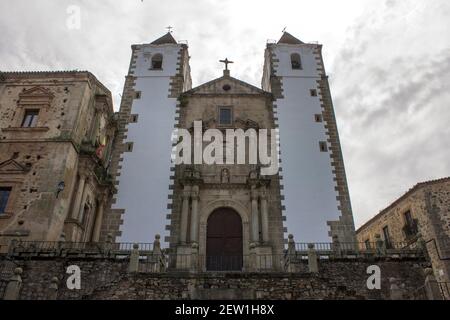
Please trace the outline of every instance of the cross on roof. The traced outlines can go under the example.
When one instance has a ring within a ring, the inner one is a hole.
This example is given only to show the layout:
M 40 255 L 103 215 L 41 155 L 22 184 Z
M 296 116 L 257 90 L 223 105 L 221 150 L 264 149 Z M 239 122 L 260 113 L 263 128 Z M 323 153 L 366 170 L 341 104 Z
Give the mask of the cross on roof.
M 226 58 L 225 60 L 221 60 L 218 62 L 221 62 L 225 64 L 225 70 L 228 70 L 228 64 L 234 63 L 234 62 L 229 60 Z
M 165 28 L 169 30 L 167 31 L 170 33 L 173 31 L 170 31 L 174 28 L 169 25 L 169 26 Z

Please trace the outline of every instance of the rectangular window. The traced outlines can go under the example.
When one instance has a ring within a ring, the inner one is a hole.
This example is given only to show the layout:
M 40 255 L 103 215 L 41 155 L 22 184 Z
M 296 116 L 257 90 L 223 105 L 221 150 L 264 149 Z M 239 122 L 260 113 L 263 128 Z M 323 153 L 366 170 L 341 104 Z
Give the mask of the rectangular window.
M 405 224 L 403 228 L 403 230 L 407 239 L 408 239 L 417 235 L 418 231 L 417 220 L 414 219 L 412 215 L 410 210 L 409 210 L 404 213 Z
M 318 114 L 315 114 L 315 121 L 319 123 L 322 122 L 322 115 Z
M 0 214 L 5 213 L 5 212 L 12 188 L 10 187 L 0 187 Z
M 25 114 L 22 123 L 22 127 L 36 127 L 38 118 L 39 110 L 33 109 L 27 109 L 26 111 L 25 109 Z
M 327 143 L 323 141 L 319 142 L 319 147 L 321 152 L 327 152 L 328 150 Z
M 406 225 L 410 227 L 412 227 L 414 225 L 414 221 L 413 219 L 410 211 L 406 211 L 408 212 L 405 212 L 404 216 L 405 216 Z
M 130 123 L 137 123 L 138 121 L 138 115 L 136 114 L 132 114 L 130 117 Z
M 316 89 L 312 89 L 310 90 L 310 94 L 312 97 L 316 97 L 317 95 L 317 90 Z
M 135 91 L 135 97 L 133 98 L 137 99 L 140 99 L 141 97 L 141 91 Z
M 232 111 L 231 107 L 220 107 L 219 110 L 219 124 L 222 125 L 231 125 L 232 123 Z
M 391 247 L 391 242 L 389 232 L 389 227 L 387 226 L 386 225 L 383 229 L 383 233 L 384 239 L 386 246 L 386 248 L 391 248 L 392 246 Z
M 369 239 L 365 241 L 365 246 L 366 250 L 370 250 L 371 248 L 370 240 Z
M 132 152 L 133 150 L 133 142 L 129 142 L 125 143 L 125 152 Z

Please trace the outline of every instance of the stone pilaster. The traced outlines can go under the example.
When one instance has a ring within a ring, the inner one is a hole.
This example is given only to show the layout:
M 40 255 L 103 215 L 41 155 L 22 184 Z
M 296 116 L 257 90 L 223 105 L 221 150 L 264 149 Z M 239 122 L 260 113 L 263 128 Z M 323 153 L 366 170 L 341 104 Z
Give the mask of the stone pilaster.
M 188 226 L 189 204 L 191 186 L 185 186 L 184 189 L 182 197 L 182 208 L 181 215 L 180 236 L 180 240 L 181 244 L 186 244 L 187 242 L 187 230 Z
M 93 231 L 92 240 L 94 242 L 98 242 L 100 238 L 100 233 L 103 220 L 104 208 L 107 199 L 106 195 L 101 195 L 99 199 L 99 205 L 98 203 L 97 213 L 95 218 L 95 222 Z
M 251 238 L 252 242 L 257 243 L 259 243 L 259 222 L 258 201 L 258 194 L 255 187 L 252 187 L 251 194 L 251 230 L 252 230 L 251 234 Z
M 198 243 L 198 236 L 199 216 L 198 207 L 199 197 L 198 192 L 200 187 L 196 186 L 192 186 L 192 210 L 191 215 L 190 236 L 190 241 L 194 243 Z
M 270 241 L 269 236 L 269 230 L 268 209 L 267 196 L 266 192 L 265 187 L 264 187 L 261 193 L 260 201 L 261 215 L 262 236 L 262 239 L 264 243 L 268 243 Z
M 82 203 L 82 199 L 83 197 L 84 191 L 87 175 L 85 171 L 80 170 L 79 175 L 79 180 L 78 187 L 76 191 L 76 196 L 72 213 L 72 217 L 73 219 L 77 219 L 79 215 Z

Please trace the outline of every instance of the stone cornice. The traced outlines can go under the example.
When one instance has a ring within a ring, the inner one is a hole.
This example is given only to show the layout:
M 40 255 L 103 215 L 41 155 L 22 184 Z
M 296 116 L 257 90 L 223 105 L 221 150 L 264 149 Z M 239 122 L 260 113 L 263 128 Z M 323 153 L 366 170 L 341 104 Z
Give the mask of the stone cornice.
M 31 132 L 45 132 L 49 130 L 49 127 L 9 127 L 7 128 L 2 128 L 1 130 L 5 132 L 12 131 Z
M 109 89 L 104 86 L 96 77 L 95 75 L 88 71 L 66 70 L 68 71 L 16 71 L 0 72 L 0 76 L 2 79 L 2 81 L 7 83 L 10 79 L 14 81 L 17 79 L 35 79 L 52 78 L 50 77 L 59 78 L 67 78 L 71 77 L 80 78 L 89 82 L 95 83 L 95 85 L 102 89 L 109 97 L 111 97 L 111 93 Z

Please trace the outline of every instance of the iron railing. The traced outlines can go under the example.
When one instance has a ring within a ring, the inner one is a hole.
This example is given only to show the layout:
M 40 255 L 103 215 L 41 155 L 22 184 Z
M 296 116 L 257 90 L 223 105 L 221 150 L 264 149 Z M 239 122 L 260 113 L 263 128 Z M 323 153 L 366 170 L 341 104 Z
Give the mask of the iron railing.
M 420 253 L 421 249 L 417 245 L 406 242 L 392 242 L 387 245 L 386 242 L 381 241 L 379 242 L 346 242 L 324 243 L 295 243 L 295 250 L 298 252 L 307 252 L 311 246 L 318 254 L 326 254 L 338 251 L 345 253 L 352 254 L 350 253 L 359 254 L 373 254 L 379 252 L 380 249 L 387 250 L 388 253 L 402 252 L 409 253 Z
M 8 250 L 9 255 L 36 256 L 74 255 L 78 254 L 94 256 L 99 255 L 105 255 L 119 257 L 126 257 L 130 255 L 133 249 L 137 248 L 141 256 L 146 257 L 153 254 L 162 255 L 166 255 L 158 243 L 155 251 L 154 243 L 119 243 L 105 242 L 101 243 L 93 242 L 46 241 L 30 241 L 12 240 Z M 382 240 L 378 242 L 350 242 L 320 243 L 289 243 L 286 253 L 296 259 L 299 257 L 306 256 L 310 250 L 314 250 L 320 258 L 325 258 L 335 256 L 351 256 L 384 255 L 393 256 L 398 255 L 402 256 L 411 254 L 415 255 L 419 255 L 423 254 L 423 249 L 415 243 L 399 242 L 394 243 L 388 248 Z M 224 256 L 213 257 L 205 258 L 205 268 L 214 269 L 214 265 L 219 265 L 222 269 L 226 264 L 230 264 L 230 269 L 238 268 L 234 266 L 242 264 L 239 259 L 243 259 L 242 255 L 235 258 Z M 268 255 L 258 255 L 260 260 L 264 259 L 269 260 Z M 173 254 L 164 258 L 168 260 L 173 260 Z M 270 255 L 272 260 L 279 257 L 275 255 Z M 290 258 L 284 258 L 285 264 Z
M 142 255 L 151 253 L 153 250 L 153 243 L 112 243 L 107 242 L 103 243 L 95 242 L 75 242 L 61 241 L 57 242 L 51 241 L 12 241 L 7 254 L 14 255 L 42 255 L 75 254 L 98 255 L 110 254 L 115 255 L 129 255 L 134 247 L 136 245 Z

